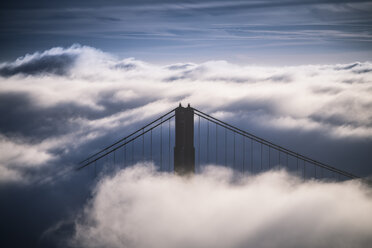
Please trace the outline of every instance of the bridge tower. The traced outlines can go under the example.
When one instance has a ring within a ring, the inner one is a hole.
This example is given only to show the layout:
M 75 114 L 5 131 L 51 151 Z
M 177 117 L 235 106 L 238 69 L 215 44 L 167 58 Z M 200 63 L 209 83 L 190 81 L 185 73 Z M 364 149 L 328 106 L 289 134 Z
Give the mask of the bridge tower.
M 175 173 L 182 175 L 189 174 L 193 174 L 195 171 L 195 159 L 194 136 L 194 112 L 189 103 L 187 108 L 181 106 L 181 103 L 178 108 L 175 109 L 175 136 L 174 159 L 174 169 Z

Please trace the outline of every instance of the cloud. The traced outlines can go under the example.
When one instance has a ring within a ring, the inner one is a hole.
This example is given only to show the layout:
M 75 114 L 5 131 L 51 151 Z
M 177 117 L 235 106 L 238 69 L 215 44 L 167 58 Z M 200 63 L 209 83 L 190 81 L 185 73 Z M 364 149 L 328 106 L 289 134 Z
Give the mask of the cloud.
M 43 142 L 39 144 L 30 144 L 21 139 L 17 138 L 10 139 L 4 136 L 0 135 L 0 183 L 14 182 L 18 182 L 27 183 L 29 179 L 26 172 L 30 169 L 34 168 L 38 169 L 43 166 L 48 162 L 52 161 L 56 157 L 48 151 L 51 145 L 46 142 Z
M 179 63 L 168 65 L 153 64 L 131 58 L 122 59 L 91 47 L 74 45 L 68 48 L 56 47 L 46 51 L 29 54 L 14 61 L 3 63 L 0 67 L 0 114 L 7 117 L 0 120 L 0 133 L 7 141 L 14 143 L 12 154 L 34 154 L 35 150 L 40 153 L 39 159 L 47 155 L 54 158 L 55 163 L 67 162 L 72 164 L 75 159 L 80 159 L 73 153 L 74 149 L 82 149 L 83 153 L 103 146 L 111 140 L 116 140 L 115 133 L 126 134 L 140 123 L 144 123 L 178 105 L 179 102 L 188 103 L 197 108 L 213 115 L 215 114 L 241 127 L 277 132 L 285 131 L 310 133 L 314 132 L 331 140 L 372 140 L 372 97 L 371 72 L 372 66 L 371 62 L 359 62 L 348 64 L 324 65 L 309 65 L 286 67 L 271 67 L 233 64 L 225 61 L 209 61 L 202 63 Z M 13 161 L 23 162 L 18 159 L 2 161 L 4 168 L 24 168 L 16 165 Z
M 24 177 L 18 170 L 10 169 L 6 166 L 2 164 L 0 164 L 0 183 L 18 183 L 23 181 Z
M 273 171 L 254 176 L 237 176 L 229 169 L 218 167 L 207 167 L 203 173 L 190 178 L 181 178 L 172 174 L 160 173 L 150 164 L 144 164 L 121 170 L 115 175 L 102 178 L 95 188 L 93 197 L 90 203 L 86 205 L 82 214 L 76 221 L 75 232 L 71 242 L 75 247 L 147 247 L 151 248 L 166 247 L 314 247 L 366 247 L 372 244 L 372 215 L 370 210 L 372 206 L 371 189 L 357 181 L 351 181 L 340 183 L 333 182 L 311 181 L 304 182 L 300 179 L 283 171 Z
M 0 146 L 1 156 L 0 163 L 3 164 L 23 164 L 24 166 L 31 165 L 38 165 L 43 163 L 48 160 L 52 159 L 51 155 L 43 152 L 43 149 L 38 147 L 37 145 L 33 145 L 27 146 L 24 141 L 20 140 L 11 140 L 5 137 L 0 136 Z
M 9 63 L 3 63 L 0 67 L 0 76 L 7 77 L 19 74 L 29 75 L 46 74 L 66 75 L 69 69 L 73 66 L 75 61 L 77 57 L 77 46 L 73 46 L 67 50 L 59 48 L 51 49 L 42 53 L 37 52 L 32 55 L 28 54 L 23 57 L 18 58 L 16 61 Z

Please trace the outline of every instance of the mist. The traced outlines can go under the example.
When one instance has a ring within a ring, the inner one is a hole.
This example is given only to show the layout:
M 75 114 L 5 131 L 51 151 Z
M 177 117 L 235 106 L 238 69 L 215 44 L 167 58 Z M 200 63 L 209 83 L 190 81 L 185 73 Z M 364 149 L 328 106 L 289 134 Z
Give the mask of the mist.
M 146 247 L 151 248 L 180 247 L 300 247 L 369 247 L 372 243 L 372 190 L 358 180 L 341 182 L 308 180 L 304 181 L 298 177 L 283 170 L 275 170 L 256 175 L 246 175 L 236 174 L 228 168 L 213 166 L 208 166 L 199 174 L 188 178 L 176 176 L 171 173 L 158 172 L 153 164 L 145 163 L 117 171 L 114 175 L 102 177 L 95 187 L 92 198 L 81 213 L 75 220 L 75 233 L 68 243 L 75 247 L 128 247 L 135 248 Z
M 296 152 L 305 152 L 311 156 L 359 175 L 369 175 L 372 171 L 366 163 L 370 158 L 369 152 L 372 140 L 371 83 L 372 64 L 368 62 L 358 62 L 347 64 L 287 66 L 279 67 L 235 64 L 224 61 L 208 61 L 201 63 L 183 62 L 165 65 L 153 64 L 132 58 L 119 58 L 114 55 L 89 46 L 74 45 L 66 48 L 56 47 L 41 52 L 37 52 L 0 64 L 0 112 L 7 117 L 0 120 L 0 168 L 0 183 L 32 183 L 60 167 L 55 165 L 71 166 L 93 150 L 117 140 L 116 133 L 127 134 L 138 126 L 148 122 L 182 103 L 191 105 L 212 115 L 272 141 L 291 148 L 302 148 Z M 340 154 L 343 158 L 331 157 L 328 153 Z M 319 144 L 328 148 L 325 155 Z M 83 156 L 76 154 L 74 149 L 79 149 Z M 351 167 L 348 163 L 356 160 L 355 166 Z
M 97 150 L 123 137 L 178 105 L 190 103 L 194 107 L 213 116 L 294 151 L 362 177 L 371 175 L 372 113 L 371 83 L 372 63 L 367 61 L 346 64 L 283 66 L 261 66 L 212 60 L 199 63 L 181 60 L 174 64 L 155 64 L 133 58 L 120 57 L 89 46 L 74 45 L 66 48 L 55 47 L 48 50 L 26 54 L 18 59 L 0 64 L 0 113 L 6 118 L 0 118 L 0 210 L 2 247 L 54 247 L 62 242 L 61 246 L 90 247 L 194 247 L 285 246 L 342 246 L 335 241 L 354 247 L 369 243 L 370 227 L 364 221 L 371 222 L 367 211 L 361 210 L 369 201 L 348 200 L 355 192 L 345 195 L 349 188 L 355 189 L 357 183 L 342 188 L 340 184 L 312 182 L 315 186 L 310 187 L 285 172 L 277 172 L 239 178 L 231 172 L 219 169 L 209 170 L 186 181 L 168 174 L 157 173 L 153 168 L 137 172 L 141 166 L 118 172 L 115 176 L 103 177 L 95 188 L 94 170 L 75 171 L 77 163 Z M 262 195 L 257 188 L 265 174 L 270 179 Z M 292 184 L 288 187 L 273 185 L 275 175 L 282 175 L 282 182 Z M 312 199 L 316 188 L 325 202 Z M 336 193 L 329 193 L 331 187 L 341 187 Z M 356 190 L 356 196 L 364 196 L 363 190 Z M 121 176 L 127 175 L 129 180 L 120 180 Z M 350 204 L 356 209 L 344 210 Z M 140 185 L 147 181 L 148 189 Z M 358 214 L 352 221 L 346 218 Z M 88 198 L 91 202 L 84 206 Z

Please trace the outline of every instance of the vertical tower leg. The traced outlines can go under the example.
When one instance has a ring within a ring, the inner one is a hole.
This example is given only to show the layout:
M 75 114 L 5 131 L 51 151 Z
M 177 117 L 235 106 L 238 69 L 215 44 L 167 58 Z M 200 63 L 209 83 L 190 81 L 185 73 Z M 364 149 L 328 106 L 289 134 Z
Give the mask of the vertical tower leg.
M 193 174 L 195 171 L 195 159 L 194 136 L 194 112 L 190 105 L 186 108 L 182 107 L 180 103 L 180 105 L 175 111 L 175 136 L 174 159 L 174 169 L 175 173 L 182 175 L 189 174 Z

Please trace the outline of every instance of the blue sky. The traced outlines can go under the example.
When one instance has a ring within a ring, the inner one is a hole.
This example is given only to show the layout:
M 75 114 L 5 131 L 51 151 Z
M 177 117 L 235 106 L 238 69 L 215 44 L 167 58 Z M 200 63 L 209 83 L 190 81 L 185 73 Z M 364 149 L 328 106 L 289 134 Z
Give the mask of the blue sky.
M 31 51 L 44 50 L 56 46 L 69 46 L 75 43 L 92 46 L 123 57 L 132 57 L 157 63 L 186 62 L 200 62 L 211 60 L 222 59 L 238 63 L 268 65 L 287 65 L 317 63 L 344 63 L 369 60 L 372 54 L 371 48 L 372 5 L 371 1 L 296 1 L 292 0 L 282 1 L 265 0 L 261 1 L 214 1 L 63 1 L 63 3 L 46 1 L 15 1 L 1 4 L 0 49 L 2 61 L 20 56 Z

